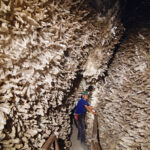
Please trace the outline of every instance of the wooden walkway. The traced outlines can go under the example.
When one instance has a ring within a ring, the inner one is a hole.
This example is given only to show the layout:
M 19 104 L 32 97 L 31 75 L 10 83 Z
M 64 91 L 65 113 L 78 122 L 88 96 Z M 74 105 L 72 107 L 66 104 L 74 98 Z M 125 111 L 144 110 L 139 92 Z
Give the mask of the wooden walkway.
M 72 145 L 70 149 L 71 150 L 90 150 L 88 149 L 93 150 L 102 150 L 98 137 L 99 132 L 98 129 L 98 116 L 94 116 L 93 127 L 93 131 L 92 138 L 90 146 L 90 148 L 89 148 L 85 145 L 81 144 L 80 141 L 77 140 L 77 129 L 74 124 L 73 128 L 73 133 L 71 137 Z M 54 146 L 55 144 L 55 150 L 60 150 L 60 147 L 59 147 L 57 139 L 55 134 L 52 134 L 42 147 L 42 150 L 49 150 L 52 144 L 55 143 Z

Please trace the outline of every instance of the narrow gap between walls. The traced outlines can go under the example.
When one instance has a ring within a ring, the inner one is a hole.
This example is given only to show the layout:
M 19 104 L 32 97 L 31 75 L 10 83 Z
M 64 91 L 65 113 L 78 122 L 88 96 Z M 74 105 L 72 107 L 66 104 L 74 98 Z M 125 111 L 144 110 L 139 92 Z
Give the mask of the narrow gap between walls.
M 125 31 L 121 37 L 119 41 L 115 46 L 114 51 L 112 56 L 108 62 L 107 66 L 107 70 L 104 72 L 104 76 L 103 76 L 99 79 L 102 79 L 104 82 L 105 77 L 108 76 L 108 71 L 112 63 L 115 58 L 115 56 L 118 51 L 120 47 L 120 46 L 126 37 L 126 32 L 127 34 L 126 29 Z

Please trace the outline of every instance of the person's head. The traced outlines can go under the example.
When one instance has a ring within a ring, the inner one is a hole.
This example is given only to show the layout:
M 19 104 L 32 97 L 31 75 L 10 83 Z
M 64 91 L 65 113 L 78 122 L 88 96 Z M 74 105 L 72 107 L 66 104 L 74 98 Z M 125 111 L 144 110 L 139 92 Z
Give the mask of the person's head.
M 83 94 L 83 97 L 86 101 L 88 98 L 88 93 L 85 91 Z

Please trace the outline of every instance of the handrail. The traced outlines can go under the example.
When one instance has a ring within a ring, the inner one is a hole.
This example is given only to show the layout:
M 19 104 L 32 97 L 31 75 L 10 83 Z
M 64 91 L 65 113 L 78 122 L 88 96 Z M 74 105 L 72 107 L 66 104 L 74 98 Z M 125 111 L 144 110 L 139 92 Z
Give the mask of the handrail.
M 49 150 L 51 145 L 55 142 L 55 150 L 60 150 L 59 147 L 57 139 L 55 134 L 52 134 L 44 144 L 42 147 L 42 150 Z
M 98 140 L 98 134 L 99 136 L 98 129 L 98 116 L 94 116 L 93 129 L 92 137 L 91 144 L 91 150 L 102 150 L 101 146 Z

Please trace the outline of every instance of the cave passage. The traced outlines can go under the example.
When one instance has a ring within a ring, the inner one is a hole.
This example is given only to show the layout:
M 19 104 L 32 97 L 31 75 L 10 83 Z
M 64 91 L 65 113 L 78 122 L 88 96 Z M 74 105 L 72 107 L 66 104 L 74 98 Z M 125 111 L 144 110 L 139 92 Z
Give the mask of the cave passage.
M 147 0 L 143 1 L 139 0 L 135 0 L 131 1 L 129 0 L 125 2 L 127 3 L 121 2 L 123 3 L 121 4 L 126 6 L 121 6 L 122 10 L 120 11 L 122 12 L 120 17 L 123 24 L 125 28 L 125 31 L 119 42 L 115 45 L 115 49 L 111 59 L 109 60 L 108 65 L 108 69 L 115 58 L 115 54 L 117 53 L 119 49 L 121 44 L 128 38 L 129 33 L 134 31 L 135 30 L 139 28 L 146 28 L 149 26 L 150 28 L 150 22 L 149 24 L 150 16 L 150 2 Z M 72 125 L 73 131 L 71 137 L 72 144 L 73 144 L 70 150 L 76 150 L 76 148 L 79 150 L 81 149 L 82 150 L 82 144 L 80 148 L 80 144 L 78 140 L 77 142 L 76 136 L 77 138 L 77 129 L 74 123 Z M 107 72 L 108 70 L 103 74 L 105 74 L 102 79 L 106 77 L 105 76 L 108 76 Z M 97 1 L 98 4 L 98 1 L 99 0 L 95 1 L 95 4 L 93 2 L 92 5 L 97 5 L 96 4 Z M 99 135 L 98 138 L 98 139 L 100 143 Z M 96 8 L 99 6 L 93 6 Z M 139 146 L 137 149 L 141 149 Z M 100 11 L 100 9 L 97 10 Z M 100 130 L 100 128 L 97 129 Z M 78 148 L 77 146 L 78 144 Z M 84 149 L 86 150 L 86 148 Z
M 150 63 L 150 0 L 51 0 L 20 0 L 0 0 L 0 149 L 5 150 L 21 150 L 25 149 L 32 150 L 40 149 L 50 135 L 57 134 L 60 150 L 100 150 L 95 148 L 92 149 L 91 139 L 96 139 L 97 144 L 104 150 L 150 150 L 150 138 L 149 133 L 150 129 L 149 122 L 149 107 Z M 80 143 L 77 139 L 77 128 L 73 120 L 74 107 L 80 93 L 82 93 L 84 88 L 89 90 L 90 97 L 88 102 L 92 105 L 96 106 L 101 115 L 98 120 L 88 114 L 86 120 L 86 134 L 88 147 Z M 96 136 L 93 138 L 93 132 Z
M 74 115 L 75 107 L 72 111 L 71 115 L 70 116 L 72 130 L 71 135 L 71 140 L 72 144 L 70 148 L 70 150 L 89 150 L 89 149 L 88 145 L 82 144 L 80 143 L 82 142 L 77 139 L 78 129 L 77 121 L 75 120 Z
M 77 138 L 78 130 L 76 124 L 75 126 L 75 122 L 73 122 L 72 127 L 72 132 L 71 139 L 72 145 L 70 149 L 71 150 L 89 150 L 88 146 L 83 144 L 81 144 L 81 143 Z

